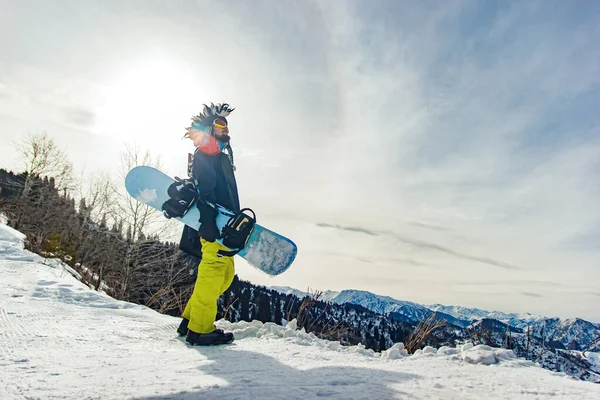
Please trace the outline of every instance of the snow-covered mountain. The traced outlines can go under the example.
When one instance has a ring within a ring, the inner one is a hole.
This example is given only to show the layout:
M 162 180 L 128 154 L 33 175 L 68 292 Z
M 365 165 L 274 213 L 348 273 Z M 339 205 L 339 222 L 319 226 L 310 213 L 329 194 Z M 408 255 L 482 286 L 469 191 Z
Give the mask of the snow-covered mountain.
M 271 286 L 269 288 L 277 291 L 284 294 L 292 294 L 298 297 L 298 298 L 302 298 L 308 295 L 313 295 L 313 292 L 310 293 L 286 286 Z M 328 290 L 321 293 L 319 300 L 330 302 L 335 302 L 333 299 L 337 297 L 341 292 Z
M 284 294 L 287 295 L 291 294 L 299 298 L 303 298 L 303 297 L 307 296 L 307 292 L 304 292 L 300 290 L 285 286 L 272 286 L 268 288 Z
M 427 316 L 430 311 L 421 305 L 408 301 L 397 300 L 387 296 L 379 296 L 367 291 L 357 290 L 343 290 L 336 296 L 331 299 L 331 301 L 339 304 L 348 303 L 357 304 L 381 314 L 398 313 L 403 315 L 412 320 L 420 320 Z
M 435 312 L 442 312 L 463 319 L 467 319 L 471 321 L 480 321 L 484 319 L 491 319 L 499 321 L 512 327 L 518 328 L 524 331 L 529 330 L 531 334 L 545 342 L 552 342 L 555 347 L 576 350 L 600 351 L 600 325 L 578 318 L 553 318 L 527 313 L 506 313 L 495 311 L 491 312 L 474 308 L 469 308 L 458 306 L 446 306 L 439 304 L 426 306 Z
M 566 349 L 575 350 L 600 351 L 600 326 L 579 318 L 565 319 L 553 318 L 549 318 L 538 322 L 531 326 L 531 332 L 535 335 L 542 338 L 548 342 L 559 342 L 563 344 Z
M 423 305 L 408 301 L 397 300 L 388 296 L 377 295 L 367 291 L 355 290 L 344 290 L 340 292 L 328 291 L 322 293 L 321 300 L 342 304 L 347 303 L 357 304 L 381 314 L 387 314 L 396 319 L 408 322 L 420 322 L 432 312 L 436 312 L 437 316 L 452 324 L 465 328 L 473 323 L 485 319 L 496 320 L 511 327 L 525 331 L 529 327 L 532 334 L 545 341 L 554 342 L 559 347 L 576 350 L 600 351 L 600 324 L 595 324 L 578 318 L 568 319 L 550 318 L 543 316 L 526 313 L 506 313 L 459 306 L 446 306 L 441 304 Z M 272 288 L 285 293 L 293 293 L 299 297 L 304 297 L 308 293 L 288 287 Z
M 319 299 L 325 301 L 340 304 L 348 303 L 360 305 L 372 311 L 382 314 L 396 313 L 401 314 L 411 321 L 419 321 L 428 315 L 431 311 L 421 305 L 408 301 L 400 301 L 387 296 L 380 296 L 367 291 L 355 290 L 344 290 L 340 292 L 332 291 L 326 291 L 321 295 Z M 288 294 L 293 294 L 301 298 L 309 294 L 309 293 L 288 287 L 272 287 L 272 289 Z
M 487 318 L 481 318 L 483 319 L 477 320 L 467 327 L 467 330 L 471 332 L 486 330 L 487 331 L 499 332 L 503 335 L 508 331 L 518 333 L 523 333 L 522 329 L 514 327 L 510 325 L 495 319 Z
M 372 311 L 382 314 L 388 314 L 399 320 L 409 322 L 419 322 L 428 316 L 432 311 L 436 311 L 438 316 L 450 323 L 462 327 L 467 327 L 473 320 L 486 317 L 488 312 L 481 311 L 481 317 L 474 318 L 464 317 L 457 312 L 447 313 L 442 310 L 432 309 L 420 304 L 408 301 L 397 300 L 388 296 L 377 295 L 371 292 L 351 289 L 353 290 L 333 291 L 324 291 L 320 297 L 321 300 L 340 304 L 348 303 L 360 305 Z M 273 289 L 286 294 L 293 294 L 300 298 L 309 295 L 309 293 L 285 286 L 287 287 L 270 287 Z
M 440 304 L 426 305 L 426 307 L 433 311 L 440 312 L 451 315 L 459 319 L 468 321 L 479 320 L 483 318 L 489 318 L 498 320 L 504 323 L 518 328 L 525 329 L 529 326 L 546 319 L 548 317 L 526 313 L 519 314 L 515 313 L 506 313 L 495 311 L 492 312 L 475 308 L 470 308 L 459 306 L 448 306 Z

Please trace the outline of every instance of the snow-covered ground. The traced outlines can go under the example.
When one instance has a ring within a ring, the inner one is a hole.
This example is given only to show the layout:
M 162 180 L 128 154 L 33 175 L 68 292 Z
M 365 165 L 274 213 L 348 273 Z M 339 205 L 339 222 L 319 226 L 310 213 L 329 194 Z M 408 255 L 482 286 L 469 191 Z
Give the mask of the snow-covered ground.
M 58 261 L 48 261 L 23 249 L 21 234 L 4 225 L 0 225 L 0 399 L 72 399 L 121 399 L 125 398 L 162 399 L 308 399 L 325 397 L 338 399 L 443 398 L 543 398 L 600 399 L 600 385 L 575 380 L 563 374 L 547 371 L 527 361 L 517 359 L 507 351 L 480 346 L 461 349 L 426 349 L 413 356 L 406 356 L 400 344 L 382 354 L 366 350 L 362 346 L 343 347 L 336 343 L 323 341 L 296 329 L 293 321 L 285 328 L 272 324 L 218 322 L 219 327 L 235 332 L 236 342 L 220 347 L 188 347 L 175 333 L 179 319 L 163 315 L 145 307 L 115 300 L 92 290 L 77 280 Z

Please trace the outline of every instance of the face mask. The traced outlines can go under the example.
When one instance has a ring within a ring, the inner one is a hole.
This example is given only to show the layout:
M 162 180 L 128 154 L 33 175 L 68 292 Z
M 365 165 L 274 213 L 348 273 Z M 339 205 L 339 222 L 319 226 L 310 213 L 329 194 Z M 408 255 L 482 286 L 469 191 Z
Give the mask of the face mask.
M 229 143 L 230 139 L 231 138 L 227 135 L 223 135 L 221 136 L 215 136 L 216 140 L 220 142 L 225 144 Z

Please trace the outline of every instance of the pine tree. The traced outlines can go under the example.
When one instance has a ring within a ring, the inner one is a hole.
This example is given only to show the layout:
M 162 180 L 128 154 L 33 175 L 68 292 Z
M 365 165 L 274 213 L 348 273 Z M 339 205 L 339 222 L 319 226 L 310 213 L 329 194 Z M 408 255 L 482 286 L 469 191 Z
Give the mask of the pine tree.
M 251 321 L 250 310 L 250 302 L 249 289 L 245 288 L 241 290 L 240 299 L 240 318 L 243 320 L 247 321 Z
M 265 293 L 261 293 L 260 297 L 260 301 L 258 305 L 259 309 L 259 315 L 258 319 L 264 322 L 272 322 L 271 303 L 271 299 L 269 295 Z
M 272 299 L 274 303 L 274 322 L 277 324 L 281 324 L 283 319 L 282 307 L 281 296 L 277 293 L 275 293 L 272 297 Z

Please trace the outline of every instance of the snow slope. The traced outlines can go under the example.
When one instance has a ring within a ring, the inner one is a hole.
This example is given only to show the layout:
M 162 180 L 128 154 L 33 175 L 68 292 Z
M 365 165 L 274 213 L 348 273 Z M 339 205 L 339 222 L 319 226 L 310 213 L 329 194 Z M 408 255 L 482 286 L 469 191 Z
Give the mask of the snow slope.
M 116 300 L 91 290 L 76 279 L 59 262 L 49 262 L 22 249 L 22 234 L 0 224 L 0 399 L 88 399 L 92 398 L 113 399 L 228 399 L 232 398 L 291 399 L 314 399 L 324 397 L 336 399 L 411 398 L 561 398 L 600 399 L 600 385 L 571 379 L 563 374 L 549 372 L 529 362 L 516 359 L 510 351 L 483 347 L 428 349 L 408 357 L 400 344 L 381 354 L 366 350 L 362 346 L 342 347 L 337 343 L 320 340 L 295 328 L 294 320 L 285 328 L 273 324 L 217 322 L 220 328 L 233 331 L 237 339 L 232 345 L 217 347 L 188 347 L 175 333 L 179 319 L 159 314 L 145 307 Z

